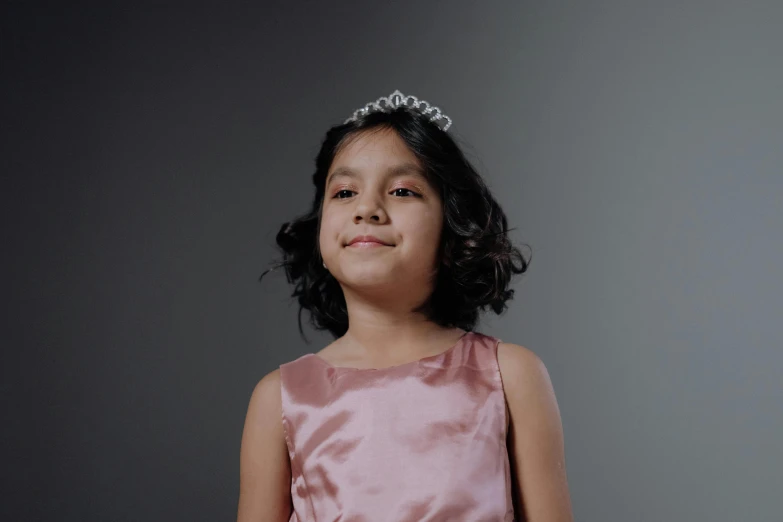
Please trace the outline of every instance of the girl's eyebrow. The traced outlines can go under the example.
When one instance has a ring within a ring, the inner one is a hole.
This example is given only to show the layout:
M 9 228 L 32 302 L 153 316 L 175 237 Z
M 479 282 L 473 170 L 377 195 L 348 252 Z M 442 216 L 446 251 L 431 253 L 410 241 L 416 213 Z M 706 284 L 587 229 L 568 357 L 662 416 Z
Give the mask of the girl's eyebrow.
M 414 175 L 426 179 L 423 170 L 415 164 L 411 163 L 402 163 L 404 164 L 395 165 L 386 170 L 385 176 L 390 177 L 397 177 L 405 175 Z M 342 166 L 334 170 L 327 178 L 324 186 L 328 186 L 331 180 L 338 177 L 344 177 L 355 178 L 360 177 L 359 172 L 346 166 Z

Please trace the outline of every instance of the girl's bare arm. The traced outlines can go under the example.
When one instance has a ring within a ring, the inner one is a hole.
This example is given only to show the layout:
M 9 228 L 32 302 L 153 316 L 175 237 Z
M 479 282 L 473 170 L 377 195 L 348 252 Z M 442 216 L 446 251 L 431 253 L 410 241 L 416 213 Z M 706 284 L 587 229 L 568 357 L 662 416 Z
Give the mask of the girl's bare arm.
M 290 464 L 282 426 L 280 375 L 279 368 L 263 377 L 254 388 L 249 403 L 241 442 L 240 461 L 240 486 L 237 522 L 288 522 L 291 511 L 290 485 L 291 481 Z
M 535 353 L 521 346 L 502 342 L 498 348 L 498 359 L 510 415 L 508 446 L 514 486 L 514 500 L 517 518 L 530 522 L 574 522 L 567 480 L 564 453 L 564 440 L 559 409 L 547 369 Z

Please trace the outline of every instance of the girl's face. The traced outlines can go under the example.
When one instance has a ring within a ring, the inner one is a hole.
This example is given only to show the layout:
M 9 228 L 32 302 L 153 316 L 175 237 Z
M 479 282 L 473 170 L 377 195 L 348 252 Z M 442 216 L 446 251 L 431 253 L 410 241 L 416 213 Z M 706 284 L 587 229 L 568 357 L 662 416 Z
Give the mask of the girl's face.
M 384 129 L 361 133 L 353 138 L 335 157 L 327 174 L 319 240 L 321 254 L 329 271 L 344 287 L 384 289 L 389 297 L 403 289 L 419 291 L 425 299 L 438 267 L 438 254 L 443 221 L 441 200 L 437 190 L 425 179 L 420 162 L 394 130 Z M 360 236 L 372 236 L 383 243 L 361 242 L 351 244 Z

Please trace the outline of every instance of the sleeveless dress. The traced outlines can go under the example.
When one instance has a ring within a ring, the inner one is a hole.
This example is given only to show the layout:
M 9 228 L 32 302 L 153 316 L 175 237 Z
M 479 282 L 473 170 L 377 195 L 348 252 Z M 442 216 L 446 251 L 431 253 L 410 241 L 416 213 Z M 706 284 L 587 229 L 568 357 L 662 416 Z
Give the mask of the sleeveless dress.
M 440 354 L 389 368 L 361 369 L 335 366 L 313 353 L 281 365 L 282 419 L 291 466 L 293 511 L 288 522 L 514 522 L 509 459 L 506 443 L 508 417 L 497 357 L 498 338 L 468 331 L 452 347 Z

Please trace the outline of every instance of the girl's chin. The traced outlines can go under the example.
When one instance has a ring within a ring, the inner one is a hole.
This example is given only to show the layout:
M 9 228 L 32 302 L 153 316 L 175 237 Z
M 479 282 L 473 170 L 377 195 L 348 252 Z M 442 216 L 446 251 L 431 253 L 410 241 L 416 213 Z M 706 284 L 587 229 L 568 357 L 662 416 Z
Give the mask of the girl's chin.
M 391 283 L 398 284 L 404 276 L 404 271 L 398 268 L 391 266 L 365 266 L 360 267 L 350 266 L 346 266 L 342 268 L 342 275 L 340 278 L 345 284 L 362 285 L 368 285 L 387 284 Z

